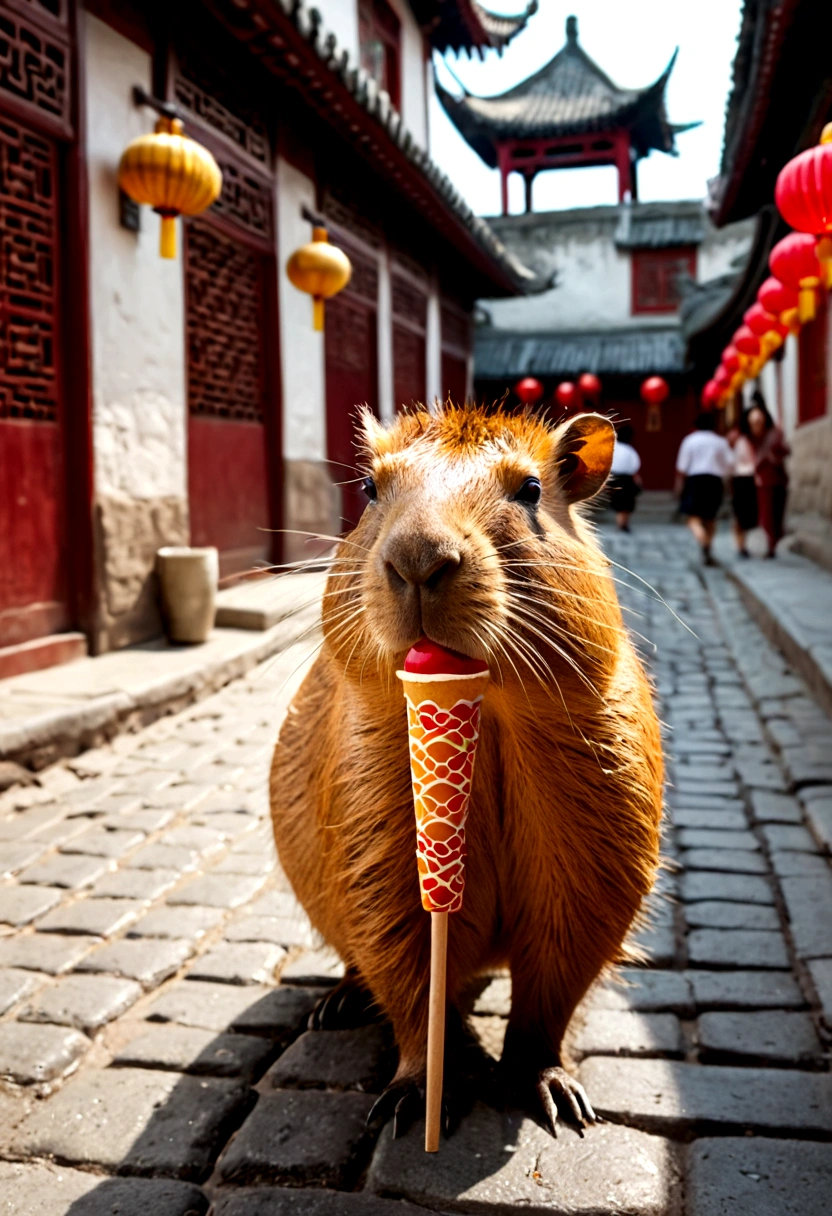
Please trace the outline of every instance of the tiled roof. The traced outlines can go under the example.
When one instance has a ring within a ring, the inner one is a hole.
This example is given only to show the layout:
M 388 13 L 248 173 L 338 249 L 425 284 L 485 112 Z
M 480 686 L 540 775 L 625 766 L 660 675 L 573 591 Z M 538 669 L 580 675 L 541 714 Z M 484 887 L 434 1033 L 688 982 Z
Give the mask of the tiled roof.
M 496 165 L 495 142 L 508 139 L 544 139 L 624 128 L 628 129 L 637 154 L 642 157 L 652 148 L 671 153 L 675 150 L 674 135 L 685 128 L 670 124 L 665 109 L 665 88 L 675 61 L 675 54 L 661 77 L 651 86 L 641 89 L 623 89 L 617 86 L 585 52 L 578 42 L 576 18 L 567 19 L 567 40 L 565 46 L 538 72 L 502 94 L 493 97 L 455 96 L 437 85 L 440 101 L 462 135 L 490 166 Z
M 599 374 L 624 374 L 635 375 L 680 373 L 685 370 L 684 340 L 678 328 L 646 328 L 576 333 L 557 332 L 527 333 L 484 328 L 475 331 L 474 352 L 474 372 L 477 379 L 507 380 L 524 375 L 547 377 L 575 376 L 587 371 Z
M 538 10 L 538 0 L 530 0 L 525 11 L 515 16 L 503 16 L 492 12 L 477 0 L 410 0 L 415 16 L 426 32 L 432 46 L 440 52 L 453 51 L 457 54 L 464 50 L 470 55 L 475 50 L 482 59 L 484 50 L 495 49 L 500 53 L 509 42 L 524 29 L 529 19 Z
M 659 248 L 698 245 L 704 240 L 706 229 L 704 210 L 700 203 L 684 209 L 678 204 L 634 204 L 621 206 L 621 217 L 615 236 L 615 244 L 620 248 Z

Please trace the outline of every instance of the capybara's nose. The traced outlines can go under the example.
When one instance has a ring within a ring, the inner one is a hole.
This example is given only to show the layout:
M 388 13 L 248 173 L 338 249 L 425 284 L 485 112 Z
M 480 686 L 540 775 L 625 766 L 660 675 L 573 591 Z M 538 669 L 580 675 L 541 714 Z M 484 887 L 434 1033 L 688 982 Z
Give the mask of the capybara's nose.
M 438 590 L 459 567 L 462 560 L 461 553 L 448 542 L 424 537 L 404 537 L 400 535 L 389 537 L 382 555 L 387 578 L 392 591 L 402 591 L 409 587 L 427 589 L 431 591 Z

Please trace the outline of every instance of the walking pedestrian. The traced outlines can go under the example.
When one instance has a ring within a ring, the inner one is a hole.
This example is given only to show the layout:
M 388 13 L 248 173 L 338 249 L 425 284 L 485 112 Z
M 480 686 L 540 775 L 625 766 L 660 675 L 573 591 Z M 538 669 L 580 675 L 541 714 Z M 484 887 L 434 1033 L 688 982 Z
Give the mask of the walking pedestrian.
M 776 546 L 784 532 L 784 519 L 788 486 L 788 475 L 784 461 L 790 451 L 782 433 L 769 412 L 762 394 L 756 391 L 747 419 L 750 440 L 754 450 L 755 468 L 754 476 L 756 488 L 759 521 L 766 534 L 768 545 L 767 558 L 772 559 L 776 556 Z
M 732 485 L 733 528 L 738 555 L 746 560 L 750 555 L 746 546 L 747 533 L 758 526 L 757 488 L 755 481 L 755 452 L 751 437 L 748 420 L 748 410 L 741 417 L 732 442 L 734 463 Z
M 714 412 L 703 411 L 696 417 L 695 430 L 684 438 L 680 446 L 676 463 L 676 495 L 681 494 L 681 510 L 688 518 L 688 525 L 701 549 L 705 565 L 714 565 L 711 549 L 716 527 L 716 517 L 723 500 L 725 480 L 733 470 L 733 456 L 729 442 L 715 431 L 717 419 Z
M 616 515 L 616 523 L 619 531 L 626 533 L 631 531 L 629 524 L 631 515 L 634 510 L 637 496 L 642 491 L 640 474 L 641 460 L 633 444 L 635 433 L 633 427 L 625 422 L 617 429 L 610 473 L 610 504 Z

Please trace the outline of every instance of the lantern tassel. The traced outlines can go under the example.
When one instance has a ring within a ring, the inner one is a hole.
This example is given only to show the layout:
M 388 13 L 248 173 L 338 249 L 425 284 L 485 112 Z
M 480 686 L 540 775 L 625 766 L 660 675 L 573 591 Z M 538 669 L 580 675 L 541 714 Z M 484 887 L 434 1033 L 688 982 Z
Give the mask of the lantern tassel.
M 324 298 L 320 296 L 313 296 L 313 326 L 314 330 L 319 332 L 324 330 Z
M 175 259 L 177 250 L 176 231 L 176 222 L 174 217 L 170 216 L 161 216 L 160 241 L 160 256 L 167 259 Z
M 815 291 L 814 287 L 805 287 L 801 286 L 799 293 L 798 315 L 802 325 L 815 319 L 816 312 L 816 306 Z

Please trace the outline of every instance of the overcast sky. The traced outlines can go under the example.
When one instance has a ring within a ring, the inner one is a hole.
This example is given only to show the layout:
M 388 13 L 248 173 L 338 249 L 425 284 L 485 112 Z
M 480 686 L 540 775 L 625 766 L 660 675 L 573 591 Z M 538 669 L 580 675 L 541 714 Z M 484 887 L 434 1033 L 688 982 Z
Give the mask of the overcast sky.
M 677 137 L 678 158 L 655 152 L 638 163 L 639 196 L 643 200 L 704 198 L 707 179 L 718 173 L 726 101 L 740 20 L 740 0 L 540 0 L 539 11 L 501 57 L 489 51 L 484 61 L 448 55 L 447 63 L 471 93 L 486 96 L 498 94 L 537 71 L 565 44 L 565 16 L 574 13 L 578 19 L 580 44 L 620 87 L 644 87 L 662 74 L 677 45 L 680 52 L 667 91 L 668 114 L 672 122 L 702 121 L 702 127 Z M 431 112 L 431 153 L 476 212 L 487 216 L 500 213 L 499 173 L 487 167 L 460 136 L 437 101 Z M 534 183 L 535 211 L 617 202 L 617 176 L 613 166 L 545 172 Z M 523 182 L 515 173 L 510 179 L 511 212 L 523 211 Z M 525 0 L 484 0 L 492 11 L 515 13 L 526 8 Z M 439 77 L 446 88 L 461 92 L 440 57 L 435 55 Z

